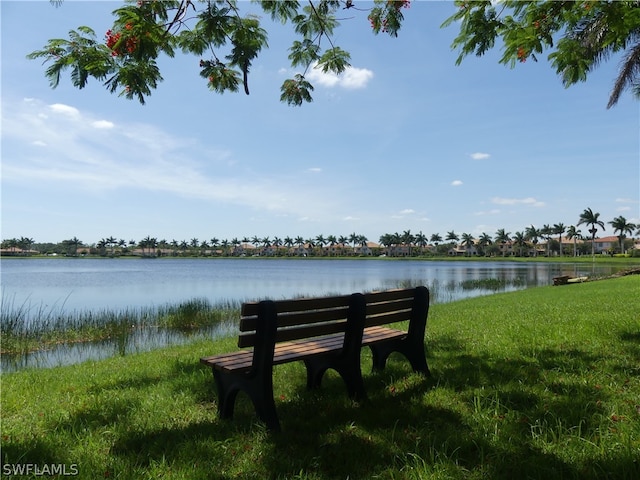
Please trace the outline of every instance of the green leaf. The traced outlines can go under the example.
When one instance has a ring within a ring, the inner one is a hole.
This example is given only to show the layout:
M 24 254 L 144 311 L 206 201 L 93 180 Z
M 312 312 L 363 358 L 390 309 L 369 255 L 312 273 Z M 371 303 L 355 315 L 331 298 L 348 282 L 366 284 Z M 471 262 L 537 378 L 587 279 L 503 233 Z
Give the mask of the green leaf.
M 208 87 L 212 90 L 222 94 L 226 91 L 236 92 L 239 90 L 240 78 L 239 72 L 235 70 L 227 68 L 227 66 L 221 62 L 217 61 L 207 61 L 201 60 L 200 65 L 201 69 L 200 76 L 207 79 L 208 83 Z
M 349 65 L 350 54 L 339 47 L 335 47 L 327 50 L 319 59 L 318 63 L 324 74 L 330 71 L 339 74 L 343 73 Z
M 259 2 L 262 8 L 266 13 L 270 13 L 272 20 L 278 20 L 283 24 L 292 19 L 295 18 L 298 13 L 299 7 L 299 2 L 294 0 L 280 0 L 276 1 L 272 0 L 263 0 Z
M 294 41 L 289 50 L 291 52 L 288 57 L 291 62 L 291 66 L 296 67 L 302 65 L 305 67 L 318 60 L 320 47 L 316 43 L 309 39 L 305 39 L 302 41 Z
M 294 78 L 286 80 L 281 87 L 281 95 L 280 100 L 291 106 L 301 106 L 305 102 L 309 103 L 313 101 L 312 97 L 310 92 L 314 90 L 313 86 L 305 80 L 304 75 L 296 74 Z

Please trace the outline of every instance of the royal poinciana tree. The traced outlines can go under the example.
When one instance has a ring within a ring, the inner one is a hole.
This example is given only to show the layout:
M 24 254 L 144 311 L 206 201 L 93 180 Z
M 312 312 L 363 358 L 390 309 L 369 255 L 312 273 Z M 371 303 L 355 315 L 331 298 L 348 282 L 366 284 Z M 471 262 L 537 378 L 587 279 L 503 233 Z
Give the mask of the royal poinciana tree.
M 177 51 L 193 55 L 199 64 L 200 73 L 209 89 L 218 93 L 243 91 L 249 95 L 249 72 L 260 52 L 268 46 L 268 34 L 257 16 L 247 13 L 249 3 L 232 0 L 140 0 L 127 2 L 114 11 L 114 25 L 103 35 L 84 25 L 70 32 L 68 39 L 51 39 L 44 48 L 28 55 L 31 59 L 43 58 L 49 65 L 46 71 L 53 87 L 58 86 L 62 71 L 70 69 L 73 85 L 84 88 L 91 77 L 103 83 L 109 91 L 143 103 L 163 79 L 156 60 L 162 55 L 174 57 Z M 640 98 L 640 1 L 597 1 L 593 2 L 504 0 L 500 1 L 455 1 L 457 11 L 442 24 L 458 26 L 460 31 L 452 46 L 459 51 L 458 63 L 469 54 L 483 55 L 501 40 L 504 45 L 501 62 L 514 66 L 547 51 L 552 64 L 567 86 L 586 80 L 589 73 L 614 53 L 622 51 L 624 56 L 607 107 L 614 105 L 627 88 Z M 296 106 L 312 101 L 313 86 L 305 76 L 313 67 L 340 75 L 350 66 L 350 54 L 335 43 L 334 31 L 341 25 L 338 19 L 348 17 L 357 22 L 359 15 L 346 15 L 345 11 L 358 13 L 369 21 L 373 32 L 397 36 L 410 0 L 376 0 L 364 3 L 348 0 L 290 1 L 253 1 L 274 20 L 291 26 L 298 37 L 289 48 L 288 59 L 299 72 L 282 84 L 280 97 L 283 102 Z

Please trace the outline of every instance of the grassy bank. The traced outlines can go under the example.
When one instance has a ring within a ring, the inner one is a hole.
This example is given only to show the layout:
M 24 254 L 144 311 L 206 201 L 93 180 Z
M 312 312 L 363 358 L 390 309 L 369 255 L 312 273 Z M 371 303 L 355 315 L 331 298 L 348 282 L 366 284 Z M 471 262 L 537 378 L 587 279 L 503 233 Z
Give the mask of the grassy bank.
M 330 373 L 319 391 L 306 392 L 304 367 L 295 363 L 275 368 L 274 384 L 283 433 L 270 435 L 257 423 L 247 397 L 240 396 L 234 422 L 218 421 L 215 411 L 215 390 L 210 373 L 197 363 L 200 356 L 234 349 L 234 339 L 200 343 L 49 370 L 34 370 L 2 375 L 2 448 L 3 474 L 20 464 L 61 465 L 77 469 L 79 478 L 166 479 L 281 478 L 318 479 L 478 479 L 549 478 L 590 479 L 640 479 L 640 275 L 561 287 L 543 287 L 432 306 L 429 318 L 427 348 L 433 379 L 410 373 L 405 363 L 393 356 L 385 373 L 369 374 L 369 352 L 362 352 L 370 401 L 360 406 L 347 401 L 341 380 Z
M 44 309 L 40 307 L 33 308 L 27 304 L 16 306 L 3 304 L 0 308 L 0 333 L 2 340 L 0 347 L 0 353 L 18 355 L 40 350 L 46 350 L 62 344 L 81 343 L 95 343 L 114 339 L 124 344 L 130 336 L 141 329 L 160 329 L 184 332 L 194 331 L 221 324 L 229 320 L 238 313 L 240 306 L 239 302 L 223 301 L 213 304 L 206 299 L 195 298 L 175 304 L 169 304 L 157 307 L 135 308 L 121 310 L 85 311 L 68 312 Z

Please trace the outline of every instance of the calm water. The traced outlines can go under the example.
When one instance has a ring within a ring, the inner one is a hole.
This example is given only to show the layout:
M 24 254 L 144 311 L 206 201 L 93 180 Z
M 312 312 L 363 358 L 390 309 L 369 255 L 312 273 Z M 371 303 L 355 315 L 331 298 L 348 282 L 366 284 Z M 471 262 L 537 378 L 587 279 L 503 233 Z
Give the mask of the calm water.
M 562 274 L 576 275 L 609 274 L 612 267 L 598 267 L 595 273 L 590 265 L 504 262 L 486 262 L 357 260 L 201 259 L 70 259 L 4 259 L 0 261 L 2 299 L 20 307 L 24 303 L 57 311 L 120 309 L 131 307 L 147 307 L 196 298 L 205 298 L 213 302 L 231 300 L 241 301 L 265 298 L 285 298 L 298 295 L 320 295 L 395 288 L 400 286 L 423 284 L 434 289 L 435 301 L 450 301 L 464 296 L 486 293 L 459 289 L 461 283 L 468 280 L 499 279 L 518 288 L 552 284 L 552 277 Z
M 302 295 L 311 296 L 378 290 L 426 284 L 431 289 L 433 303 L 447 302 L 466 297 L 551 284 L 555 275 L 587 276 L 613 273 L 616 267 L 566 263 L 561 264 L 509 262 L 401 261 L 378 260 L 266 259 L 88 259 L 84 258 L 50 259 L 11 259 L 0 260 L 1 290 L 3 308 L 27 308 L 32 312 L 58 313 L 81 311 L 120 311 L 132 308 L 144 308 L 177 303 L 195 298 L 204 298 L 213 303 L 271 298 L 276 299 Z M 48 366 L 75 362 L 90 358 L 100 358 L 128 351 L 138 351 L 187 340 L 179 334 L 145 332 L 131 338 L 126 346 L 112 344 L 66 347 L 54 351 L 38 353 L 28 360 L 22 359 L 19 366 Z M 2 355 L 2 371 L 15 369 L 15 360 Z M 488 279 L 499 280 L 499 289 L 488 288 L 481 282 Z

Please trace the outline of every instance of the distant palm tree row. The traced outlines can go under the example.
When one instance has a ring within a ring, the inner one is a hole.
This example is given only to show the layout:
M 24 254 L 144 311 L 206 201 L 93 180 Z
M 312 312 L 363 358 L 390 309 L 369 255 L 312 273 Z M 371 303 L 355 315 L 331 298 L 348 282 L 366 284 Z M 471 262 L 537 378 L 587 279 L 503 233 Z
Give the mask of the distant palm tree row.
M 494 236 L 484 233 L 476 237 L 468 233 L 457 234 L 453 231 L 448 231 L 444 238 L 438 232 L 428 236 L 422 232 L 414 234 L 409 230 L 399 233 L 385 233 L 379 237 L 379 245 L 371 244 L 366 236 L 354 233 L 347 236 L 321 235 L 312 238 L 294 237 L 248 237 L 221 240 L 215 237 L 201 241 L 197 239 L 168 241 L 148 236 L 139 241 L 119 239 L 112 237 L 104 238 L 93 245 L 86 245 L 76 237 L 56 244 L 36 244 L 32 238 L 2 240 L 2 248 L 5 254 L 9 251 L 68 254 L 89 253 L 112 256 L 137 252 L 143 256 L 172 255 L 209 255 L 232 256 L 252 254 L 257 255 L 360 255 L 383 254 L 394 256 L 408 256 L 430 254 L 450 254 L 453 247 L 469 255 L 504 255 L 509 254 L 521 256 L 538 254 L 540 241 L 544 240 L 544 255 L 551 256 L 553 247 L 558 254 L 563 256 L 563 238 L 573 241 L 573 256 L 578 255 L 578 248 L 584 248 L 584 239 L 590 239 L 592 256 L 594 252 L 595 239 L 599 228 L 604 231 L 606 225 L 600 218 L 600 214 L 588 208 L 582 212 L 576 225 L 566 226 L 562 223 L 551 225 L 545 224 L 540 229 L 532 225 L 512 234 L 504 229 L 498 229 Z M 608 222 L 617 235 L 619 242 L 619 251 L 624 252 L 624 239 L 635 232 L 640 235 L 640 226 L 630 222 L 621 215 Z M 587 225 L 589 235 L 585 237 L 577 227 Z

